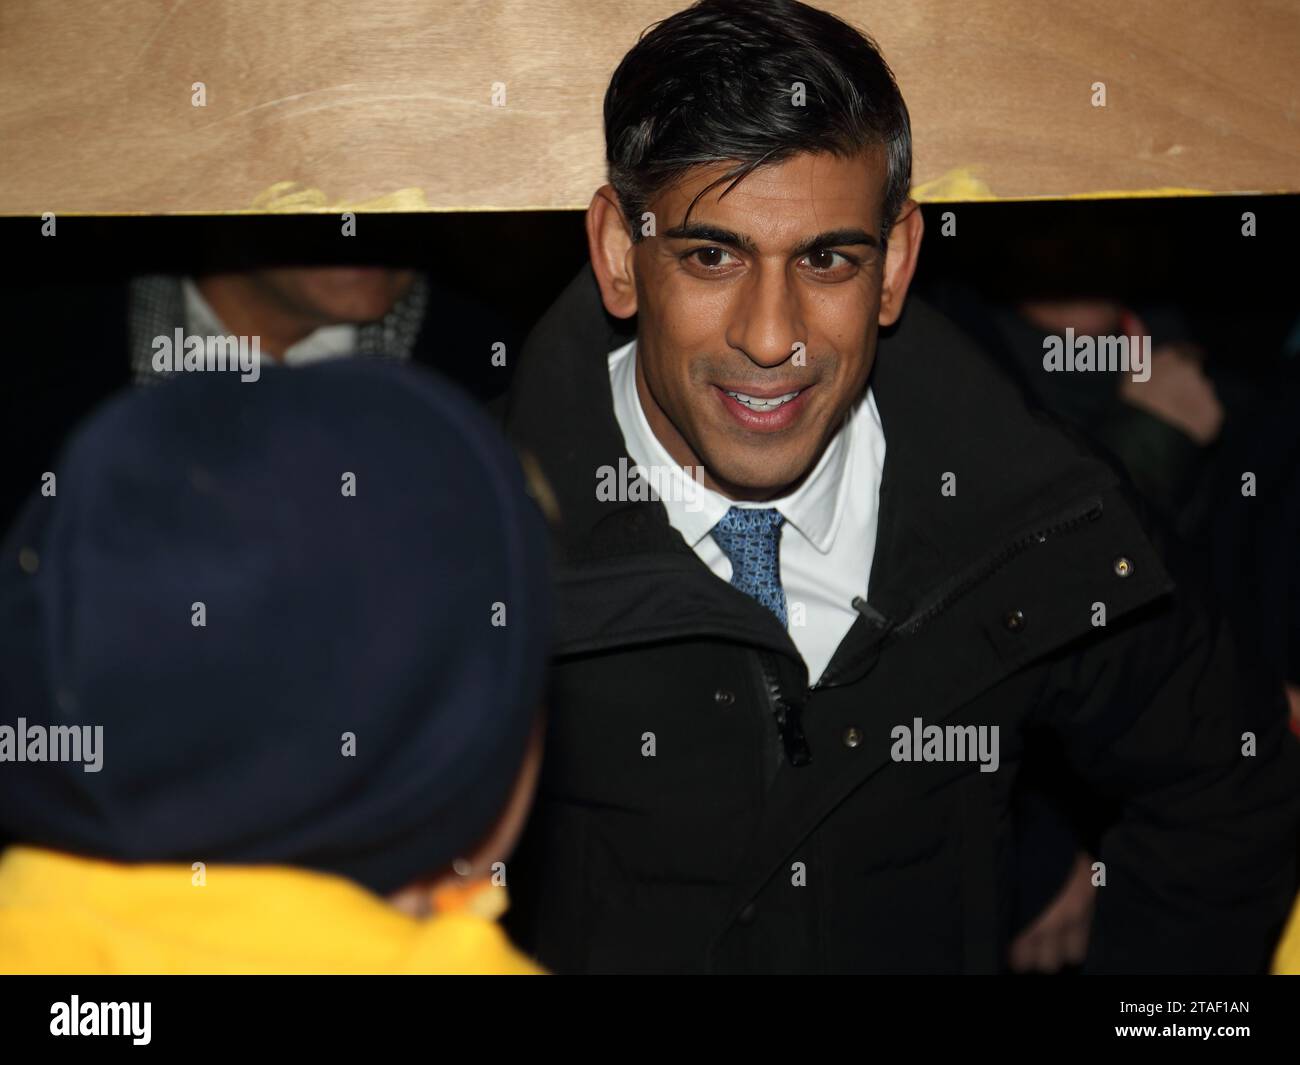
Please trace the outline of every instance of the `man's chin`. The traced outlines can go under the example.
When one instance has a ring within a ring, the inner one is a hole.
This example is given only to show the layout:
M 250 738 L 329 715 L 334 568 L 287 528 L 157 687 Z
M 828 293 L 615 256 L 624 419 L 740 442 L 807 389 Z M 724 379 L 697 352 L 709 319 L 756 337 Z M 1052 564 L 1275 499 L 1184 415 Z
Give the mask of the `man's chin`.
M 727 462 L 712 466 L 706 464 L 705 470 L 715 489 L 732 499 L 755 501 L 779 497 L 796 487 L 808 471 L 810 465 L 791 463 L 774 464 L 760 460 L 750 462 Z

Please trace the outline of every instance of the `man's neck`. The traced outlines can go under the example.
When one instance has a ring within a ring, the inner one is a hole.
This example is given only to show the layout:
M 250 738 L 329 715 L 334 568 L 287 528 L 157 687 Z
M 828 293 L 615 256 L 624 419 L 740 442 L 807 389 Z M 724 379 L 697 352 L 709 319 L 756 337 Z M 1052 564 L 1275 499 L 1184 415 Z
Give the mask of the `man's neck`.
M 259 336 L 261 353 L 280 362 L 287 350 L 319 328 L 323 323 L 293 311 L 272 300 L 246 275 L 238 273 L 204 275 L 196 279 L 196 286 L 215 314 L 233 336 Z

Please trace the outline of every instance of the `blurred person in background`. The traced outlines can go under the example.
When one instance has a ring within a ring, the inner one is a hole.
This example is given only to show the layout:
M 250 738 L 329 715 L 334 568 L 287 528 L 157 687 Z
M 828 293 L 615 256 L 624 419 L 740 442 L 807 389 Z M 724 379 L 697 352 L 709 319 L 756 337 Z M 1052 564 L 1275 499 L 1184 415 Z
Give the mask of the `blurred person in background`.
M 159 369 L 157 337 L 172 339 L 176 332 L 203 338 L 205 353 L 229 337 L 258 337 L 262 364 L 298 367 L 350 355 L 417 363 L 433 368 L 482 401 L 492 400 L 505 385 L 503 371 L 492 363 L 495 344 L 514 350 L 517 331 L 507 310 L 487 307 L 416 269 L 375 263 L 275 262 L 284 251 L 246 247 L 224 230 L 196 254 L 193 272 L 160 273 L 13 288 L 0 295 L 0 316 L 9 325 L 9 349 L 24 355 L 10 362 L 5 385 L 2 448 L 12 467 L 0 490 L 0 528 L 8 524 L 74 425 L 107 396 L 128 383 L 147 384 L 163 379 L 170 371 Z

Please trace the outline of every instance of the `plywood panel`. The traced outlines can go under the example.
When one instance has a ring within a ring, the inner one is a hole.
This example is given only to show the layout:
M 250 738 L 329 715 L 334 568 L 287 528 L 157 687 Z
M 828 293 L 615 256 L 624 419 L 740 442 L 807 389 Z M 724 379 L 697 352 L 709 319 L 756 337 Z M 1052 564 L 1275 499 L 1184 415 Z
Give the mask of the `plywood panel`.
M 0 213 L 163 213 L 292 210 L 461 210 L 583 207 L 604 174 L 599 104 L 611 71 L 645 26 L 682 6 L 671 0 L 394 0 L 364 4 L 349 0 L 5 0 L 0 7 Z M 925 200 L 1048 197 L 1191 190 L 1222 193 L 1300 191 L 1300 5 L 1282 0 L 1168 0 L 1059 3 L 1054 0 L 913 0 L 908 4 L 846 0 L 826 5 L 874 34 L 898 75 L 916 128 L 916 190 Z M 1090 85 L 1106 82 L 1107 107 L 1092 107 Z M 206 84 L 207 106 L 192 107 L 192 84 Z M 494 82 L 505 83 L 505 107 L 491 104 Z

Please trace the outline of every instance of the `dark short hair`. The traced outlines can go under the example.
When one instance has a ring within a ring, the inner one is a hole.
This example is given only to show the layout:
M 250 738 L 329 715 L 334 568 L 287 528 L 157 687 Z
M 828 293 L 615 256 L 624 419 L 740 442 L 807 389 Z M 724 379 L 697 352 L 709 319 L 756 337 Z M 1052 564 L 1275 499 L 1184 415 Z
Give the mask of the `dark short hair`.
M 865 34 L 831 14 L 792 0 L 703 0 L 648 29 L 620 63 L 611 80 L 603 104 L 609 178 L 636 239 L 640 239 L 640 219 L 650 199 L 692 167 L 735 159 L 739 163 L 708 188 L 729 180 L 732 185 L 761 165 L 778 163 L 797 154 L 827 152 L 846 159 L 873 145 L 886 149 L 887 175 L 883 209 L 885 235 L 906 200 L 911 180 L 911 134 L 908 113 L 893 76 L 874 42 Z M 805 85 L 805 106 L 792 106 L 793 83 Z

